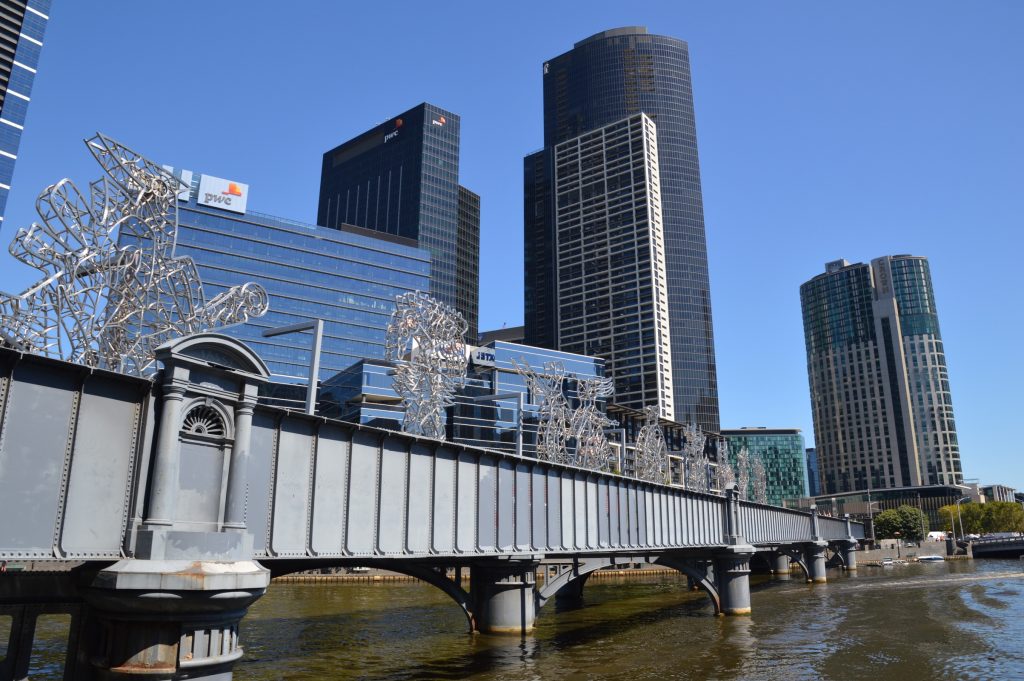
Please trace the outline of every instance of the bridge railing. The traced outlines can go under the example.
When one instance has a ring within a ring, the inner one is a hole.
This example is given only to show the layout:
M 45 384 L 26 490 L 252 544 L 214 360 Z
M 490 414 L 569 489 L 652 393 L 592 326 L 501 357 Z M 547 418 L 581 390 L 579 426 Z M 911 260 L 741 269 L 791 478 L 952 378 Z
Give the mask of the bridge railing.
M 740 501 L 740 527 L 742 536 L 751 544 L 780 544 L 809 541 L 812 534 L 812 521 L 809 513 L 746 501 Z
M 819 531 L 822 540 L 829 541 L 845 539 L 852 534 L 855 539 L 865 539 L 863 523 L 857 522 L 851 522 L 848 530 L 845 518 L 837 518 L 825 516 L 819 516 Z
M 140 517 L 139 480 L 145 480 L 153 428 L 149 381 L 0 348 L 0 528 L 0 558 L 9 560 L 56 559 L 79 560 L 118 559 L 127 553 L 126 537 L 130 519 Z

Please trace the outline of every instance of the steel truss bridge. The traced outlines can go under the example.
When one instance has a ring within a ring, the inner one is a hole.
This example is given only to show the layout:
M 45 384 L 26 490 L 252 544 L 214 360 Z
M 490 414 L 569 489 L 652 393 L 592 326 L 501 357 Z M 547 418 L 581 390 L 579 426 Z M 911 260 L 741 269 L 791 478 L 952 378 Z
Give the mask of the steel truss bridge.
M 716 613 L 742 614 L 750 612 L 749 565 L 757 555 L 785 574 L 794 562 L 811 582 L 824 582 L 827 549 L 852 571 L 861 524 L 740 500 L 735 490 L 713 495 L 456 444 L 383 431 L 257 404 L 257 390 L 270 376 L 263 362 L 247 346 L 217 334 L 198 334 L 164 344 L 157 354 L 165 369 L 151 381 L 0 348 L 0 560 L 58 566 L 53 571 L 0 573 L 0 617 L 11 617 L 7 655 L 0 663 L 0 681 L 26 678 L 37 617 L 50 613 L 72 614 L 64 678 L 230 678 L 233 664 L 242 654 L 237 628 L 249 605 L 264 593 L 273 575 L 329 566 L 372 566 L 409 574 L 443 590 L 463 609 L 472 632 L 524 634 L 532 628 L 539 609 L 554 596 L 578 596 L 588 576 L 602 567 L 644 562 L 676 569 L 708 594 Z M 471 577 L 468 591 L 459 577 L 465 570 Z M 547 575 L 541 585 L 534 580 L 539 568 Z

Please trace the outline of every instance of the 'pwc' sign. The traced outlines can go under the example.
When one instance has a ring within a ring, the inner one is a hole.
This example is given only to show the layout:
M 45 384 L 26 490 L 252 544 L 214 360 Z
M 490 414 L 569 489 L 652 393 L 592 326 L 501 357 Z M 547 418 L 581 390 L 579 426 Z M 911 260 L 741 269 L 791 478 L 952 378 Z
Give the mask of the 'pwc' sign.
M 197 195 L 197 204 L 211 206 L 242 214 L 246 212 L 247 197 L 249 188 L 247 184 L 230 181 L 207 175 L 202 175 Z

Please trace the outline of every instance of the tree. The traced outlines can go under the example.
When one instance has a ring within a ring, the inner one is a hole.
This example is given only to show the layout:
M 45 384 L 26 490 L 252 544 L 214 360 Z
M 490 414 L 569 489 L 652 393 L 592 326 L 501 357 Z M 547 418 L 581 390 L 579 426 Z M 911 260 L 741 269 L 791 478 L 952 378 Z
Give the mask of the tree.
M 957 535 L 960 531 L 959 525 L 962 518 L 964 534 L 980 534 L 1002 532 L 1024 532 L 1024 509 L 1019 504 L 1011 502 L 990 502 L 985 504 L 965 503 L 960 505 L 960 513 L 958 518 L 956 505 L 948 505 L 940 508 L 939 513 L 945 530 L 952 531 L 951 520 L 957 524 Z
M 899 538 L 911 541 L 921 541 L 927 533 L 928 527 L 927 519 L 923 512 L 913 506 L 903 505 L 895 509 L 888 509 L 875 516 L 875 536 L 879 538 L 896 538 L 898 533 Z

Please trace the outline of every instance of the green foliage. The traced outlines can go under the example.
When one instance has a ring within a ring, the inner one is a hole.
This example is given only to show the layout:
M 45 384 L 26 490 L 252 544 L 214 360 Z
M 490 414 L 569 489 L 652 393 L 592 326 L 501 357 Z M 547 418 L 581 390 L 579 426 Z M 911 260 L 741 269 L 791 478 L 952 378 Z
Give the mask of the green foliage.
M 897 531 L 900 539 L 912 541 L 921 541 L 928 532 L 928 522 L 926 516 L 917 508 L 907 505 L 903 505 L 895 509 L 884 510 L 874 518 L 875 528 L 875 536 L 882 539 L 897 538 Z
M 1020 504 L 1012 502 L 990 502 L 985 504 L 966 503 L 960 504 L 960 514 L 963 524 L 963 533 L 968 534 L 981 534 L 1001 532 L 1024 532 L 1024 509 Z M 938 509 L 945 531 L 952 531 L 951 518 L 956 522 L 956 533 L 960 534 L 960 521 L 957 517 L 957 510 L 955 505 L 948 505 Z

